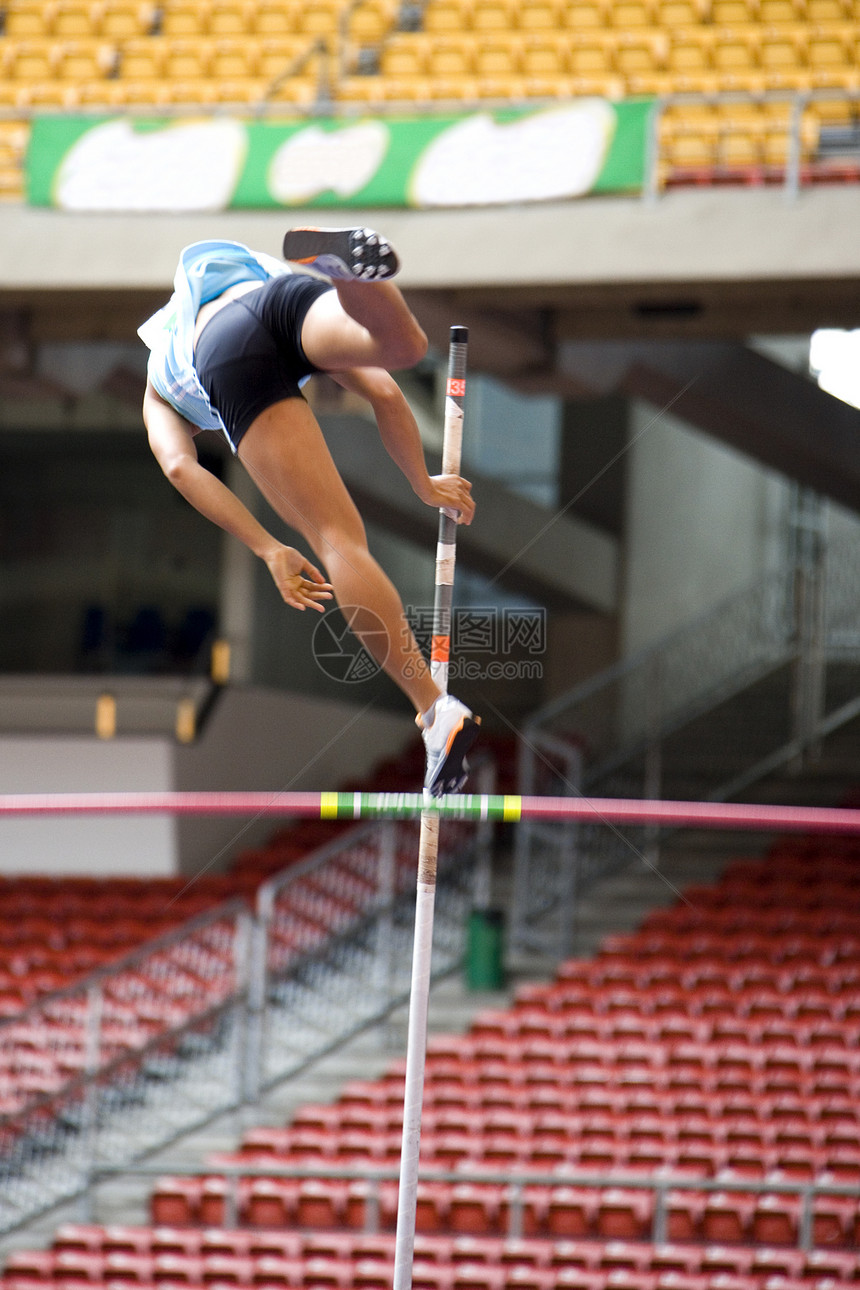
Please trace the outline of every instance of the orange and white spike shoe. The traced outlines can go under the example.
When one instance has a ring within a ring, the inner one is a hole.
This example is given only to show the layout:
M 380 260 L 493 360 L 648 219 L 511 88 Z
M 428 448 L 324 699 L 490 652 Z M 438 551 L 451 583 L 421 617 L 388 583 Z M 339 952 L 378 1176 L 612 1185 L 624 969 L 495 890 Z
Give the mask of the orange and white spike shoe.
M 331 229 L 327 228 L 296 228 L 288 231 L 284 237 L 283 255 L 286 260 L 307 266 L 334 280 L 381 281 L 395 276 L 400 267 L 398 257 L 388 242 L 379 234 L 368 228 Z
M 478 736 L 481 721 L 465 705 L 452 696 L 443 695 L 435 702 L 432 722 L 428 727 L 420 714 L 415 721 L 421 730 L 426 752 L 426 769 L 424 787 L 433 797 L 460 791 L 467 781 L 468 768 L 465 758 Z

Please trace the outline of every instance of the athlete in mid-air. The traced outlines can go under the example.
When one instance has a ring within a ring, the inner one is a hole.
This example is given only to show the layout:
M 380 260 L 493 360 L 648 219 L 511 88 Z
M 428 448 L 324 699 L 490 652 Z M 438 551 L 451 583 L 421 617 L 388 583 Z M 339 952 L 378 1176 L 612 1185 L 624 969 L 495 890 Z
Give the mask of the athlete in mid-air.
M 143 415 L 151 448 L 167 478 L 200 513 L 236 537 L 265 562 L 286 604 L 322 611 L 333 594 L 340 605 L 357 607 L 349 626 L 414 705 L 428 756 L 424 787 L 435 795 L 459 790 L 466 779 L 464 759 L 477 734 L 479 721 L 461 701 L 438 690 L 406 619 L 398 592 L 368 549 L 363 523 L 327 448 L 322 432 L 299 387 L 315 372 L 324 372 L 371 404 L 384 445 L 422 502 L 458 512 L 459 523 L 471 523 L 474 512 L 470 483 L 456 474 L 429 476 L 415 419 L 390 371 L 416 364 L 426 352 L 426 337 L 392 279 L 400 265 L 390 244 L 370 229 L 291 229 L 284 238 L 284 263 L 233 241 L 201 241 L 182 250 L 170 301 L 139 329 L 150 351 Z M 198 463 L 193 437 L 202 429 L 220 430 L 278 516 L 303 537 L 325 572 L 267 531 L 223 483 Z

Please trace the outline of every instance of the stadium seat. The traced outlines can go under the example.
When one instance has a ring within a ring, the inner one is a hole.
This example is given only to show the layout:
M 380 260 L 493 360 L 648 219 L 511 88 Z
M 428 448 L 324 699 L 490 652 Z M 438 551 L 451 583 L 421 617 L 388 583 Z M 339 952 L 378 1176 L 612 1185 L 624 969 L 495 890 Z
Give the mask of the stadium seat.
M 566 1239 L 576 1239 L 594 1235 L 596 1228 L 601 1194 L 596 1189 L 571 1186 L 562 1186 L 552 1189 L 547 1206 L 547 1231 L 554 1237 Z
M 42 0 L 10 0 L 5 9 L 4 35 L 11 38 L 20 39 L 47 37 L 52 33 L 54 16 L 56 11 L 55 6 Z
M 468 0 L 428 0 L 424 10 L 423 29 L 429 33 L 453 33 L 465 31 L 471 24 L 471 5 Z
M 504 1230 L 506 1189 L 500 1186 L 486 1185 L 475 1185 L 464 1183 L 455 1185 L 451 1188 L 448 1218 L 449 1227 L 455 1232 L 478 1235 L 501 1234 Z
M 516 22 L 520 30 L 528 32 L 546 32 L 559 30 L 566 16 L 566 7 L 565 0 L 518 0 L 516 15 Z
M 200 1212 L 201 1180 L 195 1177 L 167 1177 L 159 1180 L 152 1197 L 151 1208 L 152 1221 L 157 1226 L 172 1226 L 193 1225 L 199 1221 Z

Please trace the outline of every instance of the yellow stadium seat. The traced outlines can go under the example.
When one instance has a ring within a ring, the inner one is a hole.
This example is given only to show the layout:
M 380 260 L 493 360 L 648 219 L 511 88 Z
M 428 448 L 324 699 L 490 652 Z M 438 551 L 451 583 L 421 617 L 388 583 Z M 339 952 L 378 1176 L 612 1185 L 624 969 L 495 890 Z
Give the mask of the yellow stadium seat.
M 571 97 L 605 97 L 611 99 L 622 99 L 625 94 L 625 84 L 623 79 L 612 73 L 607 73 L 600 75 L 589 76 L 585 75 L 571 75 L 568 79 L 569 90 Z
M 476 81 L 476 93 L 480 99 L 497 102 L 520 102 L 525 96 L 524 83 L 523 78 L 515 74 L 495 76 L 483 76 L 479 75 Z
M 856 62 L 856 51 L 852 46 L 856 31 L 853 25 L 815 25 L 808 28 L 806 46 L 807 63 L 810 69 L 817 71 L 847 71 Z
M 78 87 L 79 106 L 89 109 L 100 108 L 115 110 L 128 104 L 127 90 L 128 82 L 113 79 L 87 82 Z
M 167 82 L 168 96 L 168 103 L 179 106 L 185 105 L 192 106 L 211 106 L 217 102 L 217 83 L 204 77 L 197 77 L 189 79 L 172 78 Z
M 11 80 L 22 82 L 50 81 L 54 78 L 56 66 L 56 46 L 48 40 L 26 40 L 4 41 L 0 53 L 3 59 L 3 74 Z
M 475 103 L 479 100 L 478 84 L 474 77 L 462 76 L 437 76 L 433 75 L 426 84 L 429 98 L 437 103 L 447 103 L 456 104 Z
M 654 16 L 656 24 L 661 27 L 672 29 L 685 25 L 698 25 L 704 22 L 707 15 L 707 7 L 703 0 L 656 0 L 654 8 Z
M 164 73 L 169 80 L 184 82 L 208 78 L 211 53 L 210 47 L 202 40 L 176 38 L 169 41 L 165 56 Z
M 430 77 L 414 77 L 401 80 L 392 79 L 387 81 L 384 87 L 384 102 L 389 103 L 398 103 L 403 104 L 426 103 L 432 98 Z
M 244 36 L 254 30 L 255 9 L 250 0 L 210 0 L 208 15 L 208 31 L 214 36 Z
M 706 135 L 692 133 L 676 135 L 667 147 L 665 157 L 673 170 L 711 170 L 715 167 L 717 158 L 717 145 L 715 139 Z
M 563 74 L 556 75 L 544 75 L 532 76 L 526 75 L 523 79 L 523 93 L 528 98 L 536 98 L 559 99 L 572 97 L 572 78 Z
M 377 45 L 394 26 L 396 15 L 393 0 L 363 0 L 360 4 L 350 11 L 348 23 L 348 34 L 353 41 L 365 45 Z
M 389 83 L 386 77 L 379 75 L 352 75 L 339 78 L 336 88 L 335 97 L 339 102 L 348 103 L 358 103 L 370 105 L 383 104 L 386 100 L 386 89 Z
M 628 73 L 623 76 L 624 91 L 622 97 L 644 97 L 660 96 L 676 92 L 676 84 L 675 77 L 669 72 L 657 70 L 633 72 Z
M 215 102 L 222 104 L 257 104 L 263 100 L 267 86 L 264 80 L 253 77 L 232 79 L 216 79 L 215 85 L 216 97 Z
M 475 31 L 502 31 L 511 30 L 516 24 L 517 0 L 473 0 L 471 14 L 471 25 Z
M 613 43 L 603 32 L 593 32 L 571 33 L 569 52 L 569 65 L 571 73 L 576 76 L 598 76 L 614 72 Z
M 396 33 L 386 42 L 381 52 L 380 71 L 387 77 L 402 79 L 426 76 L 429 70 L 429 53 L 431 38 L 420 33 Z
M 519 75 L 521 68 L 521 53 L 519 40 L 503 33 L 497 36 L 488 36 L 482 39 L 473 50 L 469 62 L 476 74 L 482 78 L 503 78 Z
M 84 83 L 103 79 L 115 73 L 118 55 L 115 46 L 95 39 L 61 42 L 55 51 L 56 65 L 56 75 L 62 79 Z
M 109 93 L 112 101 L 118 106 L 155 106 L 169 103 L 169 89 L 167 81 L 159 77 L 157 78 L 124 78 L 113 83 Z
M 619 74 L 626 76 L 639 75 L 659 71 L 665 67 L 668 47 L 668 41 L 664 32 L 641 31 L 641 33 L 629 32 L 618 32 L 614 55 L 614 65 Z
M 75 84 L 51 79 L 53 80 L 31 80 L 21 87 L 18 105 L 32 110 L 55 109 L 71 110 L 79 106 L 78 88 Z
M 729 169 L 758 167 L 763 161 L 763 141 L 761 135 L 754 126 L 740 122 L 724 124 L 719 135 L 717 150 L 717 163 Z
M 468 77 L 474 73 L 474 46 L 465 39 L 440 36 L 434 40 L 430 47 L 428 68 L 430 76 L 448 80 Z
M 520 48 L 521 65 L 524 75 L 531 77 L 555 77 L 566 74 L 568 69 L 567 42 L 557 36 L 533 34 L 523 36 Z
M 610 10 L 612 26 L 620 31 L 624 31 L 634 28 L 649 28 L 655 25 L 655 17 L 653 0 L 614 0 Z
M 119 67 L 119 75 L 124 79 L 136 81 L 159 81 L 165 76 L 165 61 L 167 50 L 167 43 L 164 37 L 144 37 L 124 42 L 120 48 Z
M 254 40 L 235 37 L 223 37 L 214 40 L 211 45 L 208 65 L 210 74 L 214 79 L 234 82 L 253 77 L 257 74 L 257 59 L 258 45 Z
M 259 35 L 278 36 L 298 32 L 300 15 L 299 5 L 288 0 L 255 0 L 254 5 L 253 30 Z
M 711 0 L 711 22 L 715 27 L 740 25 L 759 21 L 759 0 Z
M 806 59 L 806 29 L 802 24 L 786 24 L 763 28 L 759 50 L 759 63 L 764 70 L 783 71 L 802 67 Z
M 465 31 L 471 27 L 472 11 L 470 0 L 428 0 L 423 17 L 424 31 L 445 33 Z
M 543 32 L 557 30 L 564 24 L 566 4 L 561 0 L 520 0 L 517 9 L 516 22 L 521 30 L 526 31 Z
M 303 56 L 308 54 L 312 44 L 306 37 L 297 35 L 289 37 L 264 37 L 259 42 L 257 56 L 257 73 L 269 82 L 297 68 L 298 63 L 302 61 Z M 317 60 L 311 60 L 308 66 L 308 74 L 315 76 L 317 71 Z
M 165 36 L 181 38 L 206 34 L 208 25 L 208 6 L 204 0 L 165 0 L 161 24 L 161 30 Z
M 712 28 L 679 28 L 669 34 L 666 60 L 667 66 L 674 75 L 688 75 L 709 71 L 714 63 L 712 57 L 715 37 Z
M 298 30 L 305 34 L 319 36 L 333 36 L 337 34 L 340 14 L 342 7 L 342 0 L 304 0 L 299 9 L 298 24 Z
M 796 23 L 805 19 L 805 7 L 804 0 L 759 0 L 759 9 L 758 20 L 764 24 Z
M 860 5 L 855 4 L 853 0 L 806 0 L 805 6 L 805 16 L 808 21 L 814 23 L 852 21 L 860 20 Z
M 155 28 L 157 12 L 155 4 L 146 0 L 106 0 L 95 9 L 97 20 L 97 33 L 104 38 L 120 40 L 133 38 L 151 33 Z
M 756 67 L 758 60 L 760 33 L 755 25 L 716 29 L 712 56 L 714 68 L 720 72 L 736 74 Z
M 87 37 L 96 33 L 99 15 L 97 8 L 87 0 L 57 0 L 52 27 L 52 34 L 64 38 Z
M 568 3 L 564 5 L 560 15 L 560 25 L 569 29 L 578 30 L 585 28 L 603 27 L 608 25 L 611 8 L 609 0 L 568 0 Z
M 56 3 L 49 3 L 44 0 L 10 0 L 5 10 L 4 33 L 6 37 L 17 39 L 38 38 L 51 35 L 56 8 Z

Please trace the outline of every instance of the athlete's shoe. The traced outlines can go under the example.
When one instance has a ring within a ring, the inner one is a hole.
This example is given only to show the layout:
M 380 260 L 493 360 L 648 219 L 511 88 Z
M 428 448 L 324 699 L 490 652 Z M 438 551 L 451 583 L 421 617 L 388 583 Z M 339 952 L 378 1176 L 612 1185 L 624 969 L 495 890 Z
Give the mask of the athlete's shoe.
M 288 231 L 284 237 L 283 254 L 286 260 L 306 265 L 335 280 L 381 281 L 392 277 L 399 271 L 399 259 L 389 243 L 379 234 L 368 228 L 331 229 L 327 228 L 296 228 Z
M 465 758 L 479 732 L 480 720 L 462 703 L 452 696 L 442 695 L 435 703 L 432 725 L 426 726 L 421 716 L 416 717 L 416 723 L 422 731 L 426 752 L 426 769 L 424 787 L 434 796 L 460 791 L 469 775 Z

